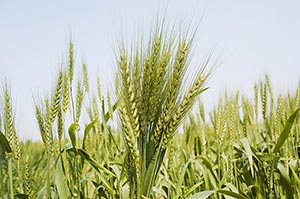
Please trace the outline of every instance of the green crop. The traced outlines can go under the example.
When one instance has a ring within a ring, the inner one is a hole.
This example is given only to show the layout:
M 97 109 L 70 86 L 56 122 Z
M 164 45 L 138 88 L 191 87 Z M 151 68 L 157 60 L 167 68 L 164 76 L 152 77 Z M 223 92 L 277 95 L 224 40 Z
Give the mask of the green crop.
M 253 90 L 254 94 L 252 99 L 240 92 L 224 94 L 212 110 L 206 110 L 199 97 L 205 91 L 216 68 L 216 64 L 211 53 L 204 57 L 203 61 L 194 73 L 189 73 L 192 48 L 196 31 L 181 30 L 171 32 L 162 24 L 146 37 L 128 46 L 120 44 L 116 56 L 116 70 L 115 88 L 110 88 L 107 95 L 103 95 L 99 75 L 94 88 L 88 74 L 88 66 L 83 62 L 79 75 L 74 75 L 77 65 L 74 55 L 74 43 L 70 41 L 67 62 L 57 73 L 57 78 L 52 91 L 42 99 L 35 98 L 35 114 L 42 142 L 20 142 L 15 123 L 14 107 L 7 84 L 2 87 L 0 121 L 0 199 L 15 198 L 51 198 L 55 199 L 76 198 L 142 199 L 153 198 L 167 199 L 222 198 L 300 198 L 300 171 L 299 162 L 300 150 L 299 129 L 300 85 L 294 92 L 274 94 L 270 79 L 267 75 L 264 80 L 256 83 Z

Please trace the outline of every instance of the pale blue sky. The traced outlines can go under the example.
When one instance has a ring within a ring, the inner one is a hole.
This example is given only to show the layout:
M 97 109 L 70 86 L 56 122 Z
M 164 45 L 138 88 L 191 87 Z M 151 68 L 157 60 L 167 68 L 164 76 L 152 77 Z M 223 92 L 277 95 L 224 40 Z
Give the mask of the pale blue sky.
M 202 59 L 203 53 L 215 47 L 217 55 L 226 61 L 218 70 L 209 83 L 211 89 L 203 95 L 203 99 L 208 106 L 215 103 L 221 93 L 227 89 L 231 90 L 240 89 L 242 93 L 247 93 L 251 95 L 254 82 L 262 79 L 265 73 L 269 74 L 273 83 L 277 90 L 293 90 L 299 82 L 300 72 L 300 5 L 299 1 L 247 1 L 236 1 L 232 0 L 212 1 L 191 0 L 145 1 L 140 0 L 88 1 L 70 0 L 36 1 L 30 0 L 24 1 L 0 0 L 0 76 L 1 82 L 6 76 L 11 86 L 14 107 L 17 115 L 16 120 L 18 132 L 22 139 L 35 138 L 39 139 L 34 113 L 33 94 L 37 96 L 48 94 L 57 71 L 66 56 L 68 41 L 71 34 L 74 38 L 76 50 L 77 64 L 80 65 L 83 59 L 87 62 L 92 83 L 95 83 L 96 74 L 101 75 L 103 87 L 108 88 L 113 80 L 113 68 L 115 68 L 114 54 L 115 42 L 115 33 L 120 31 L 120 23 L 126 32 L 131 32 L 139 23 L 149 28 L 149 22 L 156 16 L 158 7 L 163 8 L 167 11 L 167 22 L 176 19 L 181 22 L 187 22 L 191 19 L 198 21 L 205 7 L 205 14 L 200 26 L 193 55 L 193 62 L 197 63 Z

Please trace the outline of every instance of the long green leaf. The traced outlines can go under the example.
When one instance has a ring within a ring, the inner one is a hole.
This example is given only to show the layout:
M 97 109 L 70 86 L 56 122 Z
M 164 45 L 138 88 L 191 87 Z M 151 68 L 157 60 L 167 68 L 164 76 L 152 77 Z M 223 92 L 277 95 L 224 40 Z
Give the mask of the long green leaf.
M 0 132 L 0 139 L 1 147 L 3 147 L 4 151 L 8 153 L 11 153 L 12 151 L 11 147 L 10 147 L 9 143 L 4 134 L 2 134 L 1 130 Z
M 249 142 L 247 138 L 243 138 L 242 137 L 241 142 L 245 150 L 250 166 L 251 175 L 253 178 L 254 173 L 253 166 L 253 161 L 252 152 Z
M 214 171 L 213 167 L 210 161 L 207 157 L 200 155 L 196 157 L 200 159 L 204 162 L 203 163 L 211 173 L 214 178 L 214 179 L 218 181 L 219 180 L 215 172 Z
M 200 182 L 196 184 L 191 187 L 186 191 L 185 192 L 183 196 L 183 198 L 185 198 L 195 190 L 203 184 L 203 182 Z M 180 198 L 182 197 L 180 196 L 176 196 L 175 199 Z
M 144 181 L 143 193 L 144 196 L 149 196 L 150 193 L 153 186 L 155 180 L 158 174 L 159 168 L 161 167 L 162 161 L 163 158 L 165 154 L 165 150 L 157 150 L 153 156 L 152 160 L 151 160 L 146 172 Z
M 199 192 L 187 198 L 188 199 L 205 199 L 209 197 L 211 195 L 217 191 L 201 191 L 203 192 Z
M 44 199 L 46 195 L 47 190 L 46 192 L 47 188 L 46 186 L 43 186 L 39 191 L 37 194 L 37 197 L 35 198 L 40 199 Z
M 78 151 L 79 155 L 89 162 L 90 164 L 95 170 L 99 175 L 98 175 L 100 179 L 103 184 L 103 185 L 111 195 L 114 195 L 114 190 L 112 186 L 110 185 L 108 181 L 105 177 L 101 171 L 102 171 L 114 177 L 115 177 L 115 175 L 103 166 L 96 162 L 87 152 L 82 149 L 78 149 Z
M 66 180 L 63 172 L 61 158 L 59 157 L 56 164 L 55 169 L 55 183 L 59 197 L 60 198 L 68 198 L 68 194 L 67 189 Z
M 277 153 L 284 143 L 288 137 L 295 120 L 299 110 L 300 110 L 300 108 L 298 108 L 289 118 L 286 123 L 284 129 L 278 139 L 277 142 L 276 146 L 274 148 L 273 153 Z
M 185 177 L 187 170 L 188 167 L 191 162 L 191 160 L 187 162 L 182 168 L 180 172 L 180 173 L 179 177 L 177 181 L 176 192 L 179 193 L 181 192 L 182 185 L 184 180 L 185 180 Z
M 82 148 L 85 149 L 85 145 L 86 139 L 90 131 L 94 126 L 97 121 L 97 119 L 94 120 L 87 125 L 84 131 L 84 135 L 83 140 Z
M 104 110 L 103 115 L 104 113 L 104 118 L 103 118 L 105 123 L 107 123 L 110 118 L 108 110 L 105 114 L 104 103 L 104 102 L 103 100 L 102 110 Z M 116 110 L 119 104 L 119 100 L 118 99 L 112 107 L 113 112 Z
M 29 198 L 28 195 L 24 194 L 16 194 L 15 193 L 14 198 L 24 199 L 28 199 Z
M 90 166 L 92 166 L 98 170 L 101 170 L 107 174 L 112 176 L 115 177 L 115 174 L 114 174 L 110 171 L 100 164 L 89 155 L 86 151 L 82 149 L 78 149 L 78 152 L 81 157 L 82 157 L 92 165 Z
M 278 169 L 282 179 L 282 183 L 281 185 L 284 189 L 286 193 L 286 198 L 291 199 L 295 197 L 293 195 L 294 191 L 293 186 L 291 182 L 291 180 L 289 176 L 288 172 L 285 167 L 282 163 L 278 162 L 277 166 L 277 170 Z
M 238 193 L 232 192 L 234 191 L 222 190 L 218 190 L 217 192 L 222 194 L 225 195 L 235 198 L 240 199 L 246 199 L 248 198 Z
M 290 170 L 293 177 L 293 182 L 295 182 L 295 185 L 300 188 L 300 181 L 299 177 L 295 171 L 294 168 L 293 169 L 290 165 Z
M 188 199 L 205 199 L 212 195 L 214 193 L 220 193 L 224 195 L 225 195 L 238 199 L 247 199 L 246 197 L 242 195 L 231 191 L 225 190 L 211 190 L 209 191 L 205 191 L 199 192 L 187 198 Z

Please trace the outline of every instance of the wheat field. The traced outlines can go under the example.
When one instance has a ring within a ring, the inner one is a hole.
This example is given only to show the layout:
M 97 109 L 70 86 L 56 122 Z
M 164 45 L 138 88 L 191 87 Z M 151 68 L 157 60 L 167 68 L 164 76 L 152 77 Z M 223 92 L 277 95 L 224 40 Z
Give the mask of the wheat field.
M 252 198 L 300 198 L 300 175 L 299 160 L 300 152 L 299 129 L 300 86 L 294 91 L 275 95 L 268 75 L 262 80 L 253 85 L 253 100 L 242 92 L 225 93 L 212 110 L 206 110 L 199 96 L 208 89 L 209 83 L 218 66 L 211 53 L 205 55 L 200 66 L 192 75 L 189 71 L 194 35 L 194 31 L 170 32 L 162 25 L 154 28 L 145 43 L 136 42 L 131 45 L 119 44 L 116 56 L 115 86 L 107 94 L 103 94 L 99 75 L 97 79 L 96 91 L 92 90 L 86 64 L 79 65 L 74 56 L 74 43 L 70 41 L 67 62 L 58 72 L 54 86 L 49 95 L 40 100 L 35 100 L 35 114 L 42 142 L 19 141 L 15 122 L 14 109 L 8 85 L 3 85 L 2 92 L 0 123 L 0 199 L 27 198 L 45 198 L 62 199 L 73 198 L 146 199 L 150 198 L 171 199 L 237 198 L 241 199 Z M 81 75 L 74 77 L 76 67 L 81 71 Z M 82 123 L 86 114 L 89 123 Z

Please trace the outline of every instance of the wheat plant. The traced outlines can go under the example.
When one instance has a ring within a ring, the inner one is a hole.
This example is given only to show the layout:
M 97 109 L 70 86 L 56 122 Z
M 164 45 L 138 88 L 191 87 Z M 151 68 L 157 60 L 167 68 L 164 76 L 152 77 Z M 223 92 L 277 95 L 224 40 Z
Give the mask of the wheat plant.
M 169 34 L 163 24 L 155 29 L 150 35 L 145 47 L 141 44 L 136 44 L 131 46 L 137 46 L 137 49 L 127 50 L 126 46 L 120 46 L 118 61 L 120 80 L 119 90 L 120 102 L 119 112 L 122 125 L 122 130 L 127 148 L 125 161 L 127 165 L 127 172 L 130 188 L 130 198 L 150 198 L 159 172 L 162 164 L 169 144 L 180 124 L 192 107 L 194 102 L 201 93 L 206 90 L 205 85 L 212 73 L 214 68 L 209 68 L 210 60 L 210 56 L 206 58 L 202 64 L 192 76 L 188 76 L 187 71 L 189 67 L 190 57 L 194 36 L 194 34 L 184 33 L 182 29 L 178 35 Z M 190 79 L 190 83 L 186 82 Z

